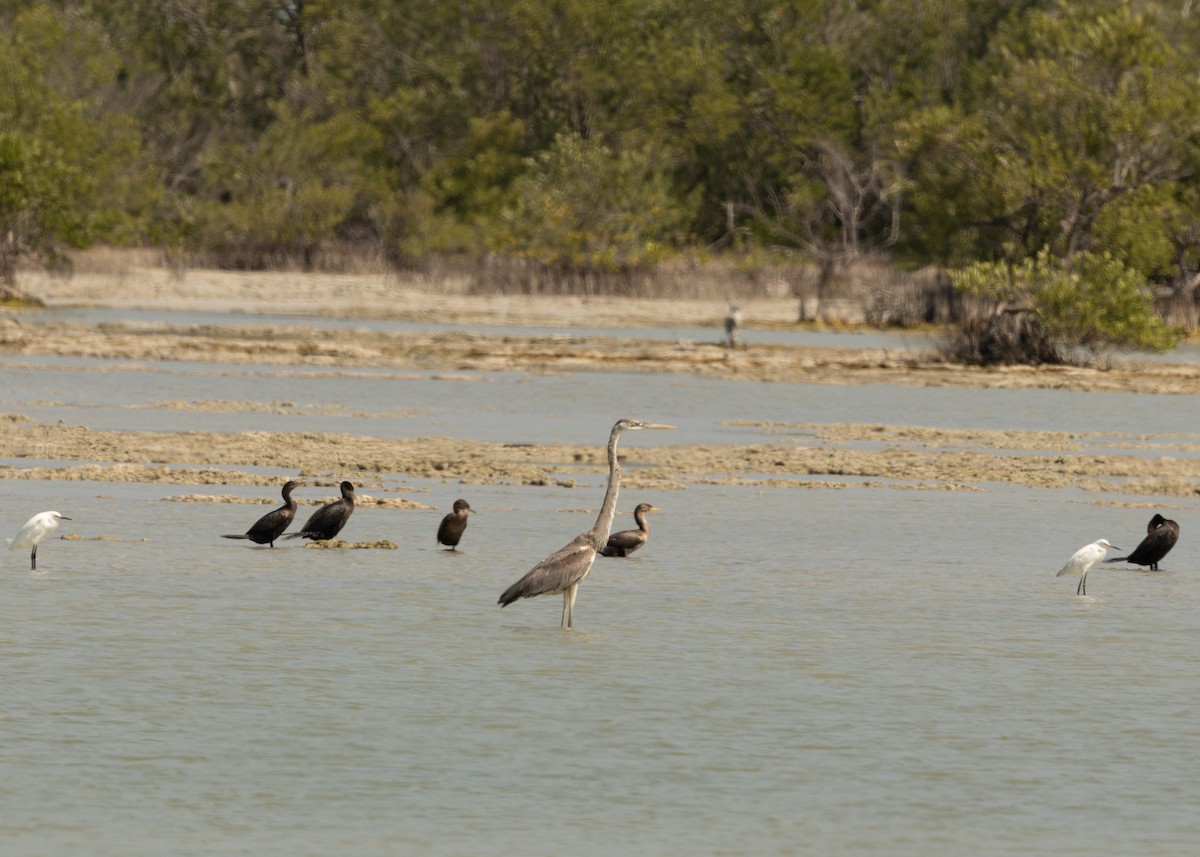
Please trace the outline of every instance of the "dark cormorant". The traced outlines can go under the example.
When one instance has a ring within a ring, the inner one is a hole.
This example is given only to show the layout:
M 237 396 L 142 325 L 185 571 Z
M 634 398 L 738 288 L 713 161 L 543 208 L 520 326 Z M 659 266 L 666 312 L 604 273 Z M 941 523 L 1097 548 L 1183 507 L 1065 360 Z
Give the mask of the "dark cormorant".
M 244 534 L 229 534 L 222 537 L 230 539 L 248 539 L 258 544 L 269 544 L 273 549 L 273 542 L 281 536 L 294 519 L 297 506 L 290 493 L 301 484 L 298 480 L 289 480 L 282 487 L 283 506 L 272 511 L 263 516 Z
M 605 547 L 600 551 L 601 555 L 607 557 L 626 557 L 646 544 L 650 531 L 645 515 L 651 511 L 662 511 L 647 503 L 641 503 L 634 509 L 634 517 L 639 529 L 621 531 L 610 536 Z
M 453 551 L 461 539 L 467 526 L 469 514 L 474 512 L 465 499 L 457 499 L 453 505 L 453 511 L 445 516 L 440 523 L 437 534 L 438 543 L 446 545 Z
M 1150 570 L 1158 571 L 1158 564 L 1174 546 L 1178 539 L 1180 529 L 1177 522 L 1155 514 L 1147 525 L 1147 535 L 1129 556 L 1105 560 L 1108 562 L 1126 562 L 1144 566 L 1149 566 Z
M 613 426 L 607 448 L 609 471 L 608 485 L 599 515 L 592 529 L 581 534 L 565 546 L 540 562 L 502 593 L 498 601 L 501 608 L 519 599 L 560 592 L 564 598 L 561 626 L 568 629 L 573 627 L 573 607 L 579 583 L 587 576 L 599 551 L 607 542 L 615 515 L 621 472 L 616 453 L 617 441 L 622 430 L 670 429 L 674 426 L 623 419 Z
M 289 534 L 283 537 L 289 539 L 301 537 L 313 540 L 328 540 L 334 538 L 343 528 L 354 510 L 355 504 L 354 487 L 348 480 L 340 483 L 341 498 L 322 506 L 312 514 L 299 532 Z

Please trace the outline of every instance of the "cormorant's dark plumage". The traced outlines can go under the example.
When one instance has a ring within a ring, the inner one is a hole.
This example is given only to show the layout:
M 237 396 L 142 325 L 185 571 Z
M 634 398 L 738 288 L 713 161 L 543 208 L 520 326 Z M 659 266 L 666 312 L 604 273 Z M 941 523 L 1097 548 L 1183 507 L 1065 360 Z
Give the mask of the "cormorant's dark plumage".
M 341 498 L 322 506 L 312 514 L 299 532 L 289 534 L 284 537 L 289 539 L 301 537 L 313 540 L 328 540 L 334 538 L 343 528 L 354 510 L 355 504 L 354 487 L 348 480 L 340 483 Z
M 610 536 L 605 547 L 600 551 L 601 555 L 607 557 L 626 557 L 646 544 L 650 531 L 645 515 L 650 511 L 661 511 L 650 504 L 642 503 L 635 508 L 634 517 L 639 529 L 620 531 Z
M 293 520 L 297 506 L 290 493 L 302 483 L 290 479 L 282 488 L 283 506 L 272 511 L 263 516 L 244 534 L 230 534 L 222 536 L 231 539 L 247 539 L 259 544 L 268 544 L 273 548 L 273 542 L 282 535 Z
M 1146 536 L 1128 556 L 1106 560 L 1106 562 L 1126 562 L 1144 566 L 1149 566 L 1150 570 L 1158 570 L 1158 564 L 1174 546 L 1178 539 L 1180 529 L 1178 523 L 1157 514 L 1149 522 Z
M 453 511 L 445 516 L 440 523 L 437 534 L 438 543 L 447 545 L 450 550 L 455 550 L 463 535 L 468 523 L 468 516 L 474 511 L 465 499 L 457 499 L 453 505 Z

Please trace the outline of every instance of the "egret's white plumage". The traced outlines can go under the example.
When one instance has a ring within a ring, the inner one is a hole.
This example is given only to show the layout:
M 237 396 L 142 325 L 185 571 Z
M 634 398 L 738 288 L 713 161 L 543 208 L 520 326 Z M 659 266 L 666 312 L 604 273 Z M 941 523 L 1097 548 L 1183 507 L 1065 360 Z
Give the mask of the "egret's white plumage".
M 72 520 L 55 511 L 45 511 L 36 515 L 26 522 L 11 542 L 9 550 L 15 550 L 19 548 L 31 548 L 31 568 L 36 571 L 36 557 L 38 545 L 52 532 L 59 526 L 60 520 Z
M 1056 576 L 1081 574 L 1081 579 L 1076 594 L 1086 594 L 1086 578 L 1088 571 L 1106 557 L 1107 549 L 1112 548 L 1119 550 L 1117 546 L 1111 544 L 1105 539 L 1100 539 L 1095 542 L 1084 546 L 1074 553 L 1071 557 L 1058 572 Z

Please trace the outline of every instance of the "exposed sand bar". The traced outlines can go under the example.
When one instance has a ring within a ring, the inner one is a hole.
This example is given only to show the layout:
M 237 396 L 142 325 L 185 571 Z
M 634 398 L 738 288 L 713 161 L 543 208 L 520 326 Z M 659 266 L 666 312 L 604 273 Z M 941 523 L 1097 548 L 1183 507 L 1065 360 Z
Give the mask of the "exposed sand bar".
M 178 279 L 154 270 L 57 280 L 42 278 L 24 286 L 50 303 L 295 313 L 296 324 L 263 324 L 252 317 L 227 325 L 33 323 L 30 313 L 11 309 L 0 316 L 0 354 L 87 357 L 108 361 L 94 371 L 147 370 L 147 361 L 211 362 L 216 373 L 241 365 L 276 365 L 317 373 L 354 374 L 357 369 L 458 373 L 515 370 L 534 372 L 623 371 L 691 374 L 747 382 L 862 383 L 1188 394 L 1200 393 L 1200 366 L 1148 363 L 1104 370 L 1073 367 L 1009 367 L 985 369 L 952 365 L 915 351 L 759 345 L 736 351 L 719 346 L 723 303 L 595 298 L 434 295 L 384 277 L 195 272 Z M 1191 497 L 1200 472 L 1194 435 L 1154 446 L 1173 458 L 1079 452 L 1082 434 L 962 431 L 898 426 L 763 426 L 763 434 L 780 438 L 752 446 L 663 446 L 627 448 L 627 484 L 669 488 L 710 481 L 798 488 L 842 488 L 855 485 L 951 490 L 996 483 Z M 433 438 L 383 438 L 321 433 L 256 433 L 110 432 L 81 426 L 39 425 L 15 413 L 0 416 L 0 457 L 36 460 L 36 466 L 0 468 L 0 478 L 77 479 L 199 484 L 272 484 L 278 480 L 237 468 L 259 468 L 324 477 L 336 474 L 370 485 L 376 474 L 398 474 L 471 483 L 574 484 L 573 476 L 604 472 L 603 448 L 555 444 L 522 446 Z M 469 333 L 412 333 L 313 326 L 303 316 L 317 314 L 487 325 L 522 324 L 578 329 L 578 334 L 543 336 Z M 588 335 L 588 326 L 640 326 L 712 326 L 711 342 L 659 342 Z M 744 308 L 749 325 L 780 326 L 795 318 L 794 300 L 753 302 Z M 290 403 L 238 402 L 181 402 L 154 405 L 199 409 L 289 411 Z M 884 441 L 885 449 L 865 450 L 847 445 L 862 440 Z M 1139 444 L 1132 438 L 1105 441 L 1106 449 Z M 54 466 L 55 461 L 85 461 L 97 464 Z

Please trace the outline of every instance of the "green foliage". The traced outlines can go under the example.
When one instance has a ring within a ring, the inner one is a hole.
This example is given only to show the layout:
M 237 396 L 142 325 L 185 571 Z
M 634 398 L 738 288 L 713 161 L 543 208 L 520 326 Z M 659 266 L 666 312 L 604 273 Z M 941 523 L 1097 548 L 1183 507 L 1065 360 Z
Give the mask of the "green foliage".
M 1035 257 L 1015 263 L 977 263 L 949 272 L 955 288 L 998 305 L 1004 304 L 1032 309 L 1052 340 L 1065 349 L 1083 348 L 1095 355 L 1111 349 L 1166 351 L 1175 345 L 1175 337 L 1156 314 L 1143 278 L 1134 270 L 1105 254 L 1079 253 L 1067 264 L 1044 250 Z
M 492 238 L 494 250 L 530 259 L 547 266 L 588 271 L 622 271 L 647 267 L 666 258 L 679 246 L 690 211 L 673 196 L 668 179 L 649 151 L 612 152 L 605 146 L 573 136 L 561 135 L 551 149 L 533 160 L 515 186 L 515 203 L 505 211 Z
M 1063 257 L 1082 250 L 1104 250 L 1097 222 L 1108 219 L 1107 239 L 1115 238 L 1108 210 L 1141 191 L 1182 179 L 1192 171 L 1200 127 L 1190 106 L 1197 78 L 1197 53 L 1182 53 L 1173 46 L 1155 13 L 1168 14 L 1152 5 L 1059 3 L 1016 17 L 999 28 L 978 71 L 977 83 L 952 110 L 939 105 L 915 112 L 900 123 L 899 150 L 909 165 L 912 208 L 919 221 L 935 223 L 913 247 L 950 256 L 1020 260 L 1047 246 Z M 1134 264 L 1159 264 L 1142 258 L 1149 251 L 1144 242 L 1124 241 Z M 970 231 L 965 240 L 952 234 L 952 219 L 957 219 Z M 950 220 L 945 213 L 946 202 L 954 209 Z
M 1018 267 L 1045 247 L 1061 259 L 1104 254 L 1151 281 L 1183 287 L 1200 267 L 1200 115 L 1191 104 L 1200 86 L 1200 18 L 1180 3 L 1046 0 L 874 0 L 850 4 L 840 0 L 617 0 L 600 4 L 578 0 L 456 0 L 265 3 L 255 0 L 130 0 L 120 3 L 26 0 L 0 8 L 0 124 L 6 145 L 3 225 L 17 223 L 19 252 L 47 256 L 62 246 L 96 239 L 204 250 L 239 264 L 308 256 L 328 240 L 368 241 L 397 263 L 414 263 L 430 253 L 494 251 L 582 272 L 640 269 L 683 249 L 753 258 L 764 252 L 827 260 L 885 248 L 911 265 L 1005 261 Z

